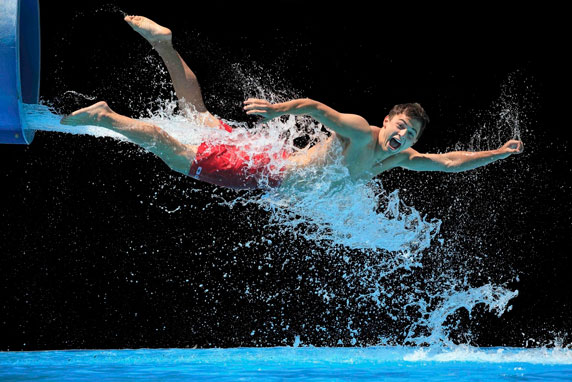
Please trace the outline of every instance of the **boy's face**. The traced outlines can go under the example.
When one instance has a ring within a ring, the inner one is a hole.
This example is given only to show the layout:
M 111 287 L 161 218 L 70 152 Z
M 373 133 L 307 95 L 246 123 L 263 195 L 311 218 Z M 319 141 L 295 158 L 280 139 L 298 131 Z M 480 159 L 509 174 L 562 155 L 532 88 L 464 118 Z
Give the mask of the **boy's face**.
M 421 122 L 407 116 L 403 113 L 392 116 L 391 120 L 387 115 L 383 121 L 382 136 L 379 143 L 384 151 L 392 153 L 398 153 L 412 146 L 417 140 L 421 126 Z

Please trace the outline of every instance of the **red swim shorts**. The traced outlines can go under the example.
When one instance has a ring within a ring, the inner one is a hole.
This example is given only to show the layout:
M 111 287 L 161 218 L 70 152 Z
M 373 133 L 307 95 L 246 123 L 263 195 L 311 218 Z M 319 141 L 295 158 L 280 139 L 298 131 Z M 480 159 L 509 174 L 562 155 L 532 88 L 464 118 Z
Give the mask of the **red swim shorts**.
M 255 154 L 251 157 L 239 147 L 224 144 L 214 145 L 203 142 L 198 148 L 196 156 L 190 168 L 189 175 L 202 181 L 221 186 L 234 189 L 246 189 L 250 190 L 262 188 L 273 188 L 281 185 L 284 166 L 277 173 L 274 166 L 270 162 L 281 157 L 285 159 L 290 155 L 284 150 L 271 156 L 266 153 Z M 220 120 L 220 128 L 232 133 L 232 128 Z

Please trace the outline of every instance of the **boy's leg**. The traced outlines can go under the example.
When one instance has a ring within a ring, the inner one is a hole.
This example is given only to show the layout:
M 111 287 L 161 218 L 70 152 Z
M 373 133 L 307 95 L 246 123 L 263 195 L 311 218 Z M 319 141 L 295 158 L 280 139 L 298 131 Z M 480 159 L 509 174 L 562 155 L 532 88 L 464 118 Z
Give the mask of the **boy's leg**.
M 90 125 L 104 127 L 123 135 L 136 144 L 155 154 L 160 158 L 172 169 L 187 175 L 192 162 L 196 156 L 197 146 L 183 144 L 163 130 L 152 124 L 127 117 L 114 112 L 109 107 L 105 102 L 101 101 L 88 107 L 76 111 L 60 120 L 62 124 L 75 126 L 82 125 Z
M 132 28 L 146 39 L 150 43 L 160 56 L 168 69 L 175 91 L 179 100 L 179 105 L 183 110 L 187 109 L 198 112 L 204 120 L 202 123 L 207 126 L 214 127 L 219 127 L 219 120 L 212 116 L 205 107 L 204 102 L 198 81 L 196 76 L 173 47 L 172 44 L 172 35 L 170 30 L 157 24 L 150 19 L 140 16 L 126 16 L 125 20 Z

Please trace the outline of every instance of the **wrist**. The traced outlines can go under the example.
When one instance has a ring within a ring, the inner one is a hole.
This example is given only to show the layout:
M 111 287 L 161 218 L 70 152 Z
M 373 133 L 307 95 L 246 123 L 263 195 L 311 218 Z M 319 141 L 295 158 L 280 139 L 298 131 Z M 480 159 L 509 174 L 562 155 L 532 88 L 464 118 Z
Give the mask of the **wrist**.
M 286 103 L 277 103 L 271 105 L 272 111 L 278 114 L 282 114 L 286 112 L 287 112 L 287 108 L 285 104 Z
M 273 118 L 279 117 L 285 114 L 287 114 L 288 110 L 287 106 L 283 103 L 278 103 L 276 104 L 272 104 L 271 106 L 271 110 Z
M 500 148 L 495 150 L 493 150 L 494 154 L 494 157 L 501 159 L 503 159 L 509 156 L 511 154 L 503 147 Z

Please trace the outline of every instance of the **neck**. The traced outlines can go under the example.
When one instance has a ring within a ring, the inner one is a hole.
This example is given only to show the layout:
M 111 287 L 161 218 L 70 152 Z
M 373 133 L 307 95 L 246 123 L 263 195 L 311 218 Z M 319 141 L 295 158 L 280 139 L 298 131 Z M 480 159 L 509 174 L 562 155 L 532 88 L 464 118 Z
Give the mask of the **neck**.
M 380 161 L 384 160 L 389 157 L 395 155 L 395 153 L 392 153 L 386 150 L 385 145 L 385 136 L 383 135 L 384 129 L 382 128 L 384 127 L 380 128 L 378 133 L 377 142 L 375 149 L 375 156 L 376 160 Z

